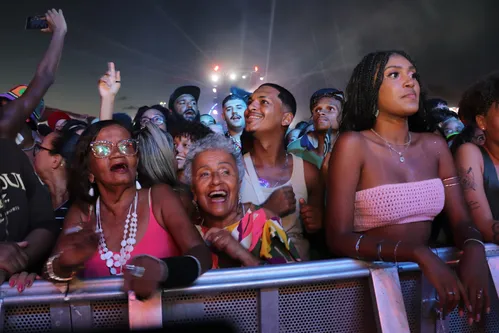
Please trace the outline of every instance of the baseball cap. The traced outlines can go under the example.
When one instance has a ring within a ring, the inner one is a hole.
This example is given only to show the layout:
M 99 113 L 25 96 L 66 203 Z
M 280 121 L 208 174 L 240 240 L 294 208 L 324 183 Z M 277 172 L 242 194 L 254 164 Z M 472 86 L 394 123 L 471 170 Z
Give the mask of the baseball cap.
M 175 90 L 171 95 L 169 101 L 169 109 L 173 111 L 174 104 L 177 98 L 181 96 L 181 95 L 188 94 L 193 96 L 197 103 L 198 99 L 199 101 L 200 92 L 200 88 L 196 86 L 182 86 L 175 89 Z
M 343 91 L 339 90 L 335 88 L 325 88 L 317 90 L 311 97 L 310 102 L 310 110 L 312 110 L 316 104 L 321 98 L 326 97 L 331 97 L 336 99 L 343 103 L 344 103 L 345 99 Z

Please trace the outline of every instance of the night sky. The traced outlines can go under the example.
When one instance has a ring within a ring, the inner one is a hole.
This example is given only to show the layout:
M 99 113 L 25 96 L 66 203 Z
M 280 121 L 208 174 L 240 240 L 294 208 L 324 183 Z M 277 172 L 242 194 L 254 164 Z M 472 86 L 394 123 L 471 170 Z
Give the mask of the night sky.
M 308 98 L 316 90 L 327 86 L 343 89 L 353 68 L 367 52 L 384 49 L 404 49 L 415 59 L 430 95 L 444 97 L 456 104 L 463 89 L 479 77 L 496 70 L 499 57 L 499 28 L 497 24 L 498 1 L 435 0 L 375 1 L 303 0 L 216 0 L 67 1 L 9 1 L 3 0 L 0 33 L 2 40 L 0 90 L 4 91 L 16 84 L 28 82 L 49 42 L 49 36 L 36 31 L 24 31 L 25 16 L 44 13 L 50 7 L 63 9 L 68 25 L 67 40 L 56 82 L 45 98 L 47 106 L 97 116 L 99 107 L 97 80 L 107 70 L 107 61 L 114 61 L 122 73 L 122 87 L 115 110 L 134 114 L 138 107 L 166 101 L 176 85 L 195 84 L 201 87 L 201 111 L 206 113 L 211 106 L 213 97 L 210 74 L 214 65 L 219 64 L 224 71 L 251 68 L 257 64 L 265 80 L 281 84 L 294 93 L 299 105 L 298 118 L 309 118 Z

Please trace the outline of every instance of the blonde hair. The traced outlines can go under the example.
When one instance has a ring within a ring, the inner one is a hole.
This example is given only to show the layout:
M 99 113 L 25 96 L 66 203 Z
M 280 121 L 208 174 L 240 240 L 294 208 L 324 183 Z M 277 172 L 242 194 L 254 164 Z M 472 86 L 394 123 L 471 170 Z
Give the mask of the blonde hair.
M 173 140 L 170 134 L 161 130 L 161 129 L 152 123 L 148 122 L 143 129 L 140 130 L 137 135 L 138 143 L 138 148 L 140 156 L 138 170 L 141 183 L 143 182 L 145 186 L 149 187 L 155 184 L 167 184 L 176 188 L 179 184 L 176 173 L 176 164 L 175 155 L 173 149 Z

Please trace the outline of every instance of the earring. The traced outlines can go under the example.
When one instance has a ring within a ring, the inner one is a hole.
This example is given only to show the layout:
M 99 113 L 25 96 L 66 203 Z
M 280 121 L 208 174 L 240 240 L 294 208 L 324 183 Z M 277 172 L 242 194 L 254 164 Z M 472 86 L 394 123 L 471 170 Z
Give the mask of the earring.
M 135 184 L 136 186 L 136 190 L 141 190 L 141 188 L 142 188 L 140 183 L 137 179 Z
M 375 118 L 377 118 L 379 114 L 379 109 L 376 109 L 374 113 Z
M 95 196 L 95 192 L 93 186 L 92 182 L 91 184 L 90 182 L 90 188 L 88 193 L 90 197 L 94 197 Z

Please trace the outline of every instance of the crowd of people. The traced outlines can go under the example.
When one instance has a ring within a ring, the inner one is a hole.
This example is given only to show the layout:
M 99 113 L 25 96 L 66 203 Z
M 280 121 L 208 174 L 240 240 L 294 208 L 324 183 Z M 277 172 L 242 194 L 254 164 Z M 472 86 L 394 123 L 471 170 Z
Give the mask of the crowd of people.
M 401 50 L 368 53 L 355 68 L 344 92 L 336 88 L 320 88 L 310 97 L 310 121 L 302 121 L 292 128 L 298 106 L 292 92 L 275 83 L 265 83 L 250 93 L 236 88 L 222 101 L 224 125 L 197 108 L 201 90 L 195 86 L 181 86 L 171 94 L 167 108 L 161 105 L 142 106 L 133 118 L 114 111 L 114 102 L 122 84 L 121 74 L 112 62 L 97 84 L 101 100 L 100 116 L 94 119 L 67 112 L 47 110 L 43 97 L 54 81 L 67 30 L 62 11 L 49 10 L 46 15 L 52 40 L 31 82 L 0 95 L 0 154 L 4 157 L 0 166 L 0 276 L 21 292 L 32 284 L 37 274 L 56 283 L 67 282 L 76 277 L 124 276 L 124 288 L 140 298 L 148 298 L 157 288 L 187 285 L 208 269 L 278 264 L 341 257 L 372 261 L 416 262 L 438 292 L 440 309 L 445 316 L 458 305 L 462 316 L 466 311 L 470 325 L 490 311 L 489 277 L 483 242 L 499 243 L 499 75 L 492 74 L 471 85 L 463 94 L 456 114 L 443 99 L 427 99 L 415 62 Z M 463 250 L 456 273 L 432 251 L 432 247 L 453 246 Z

